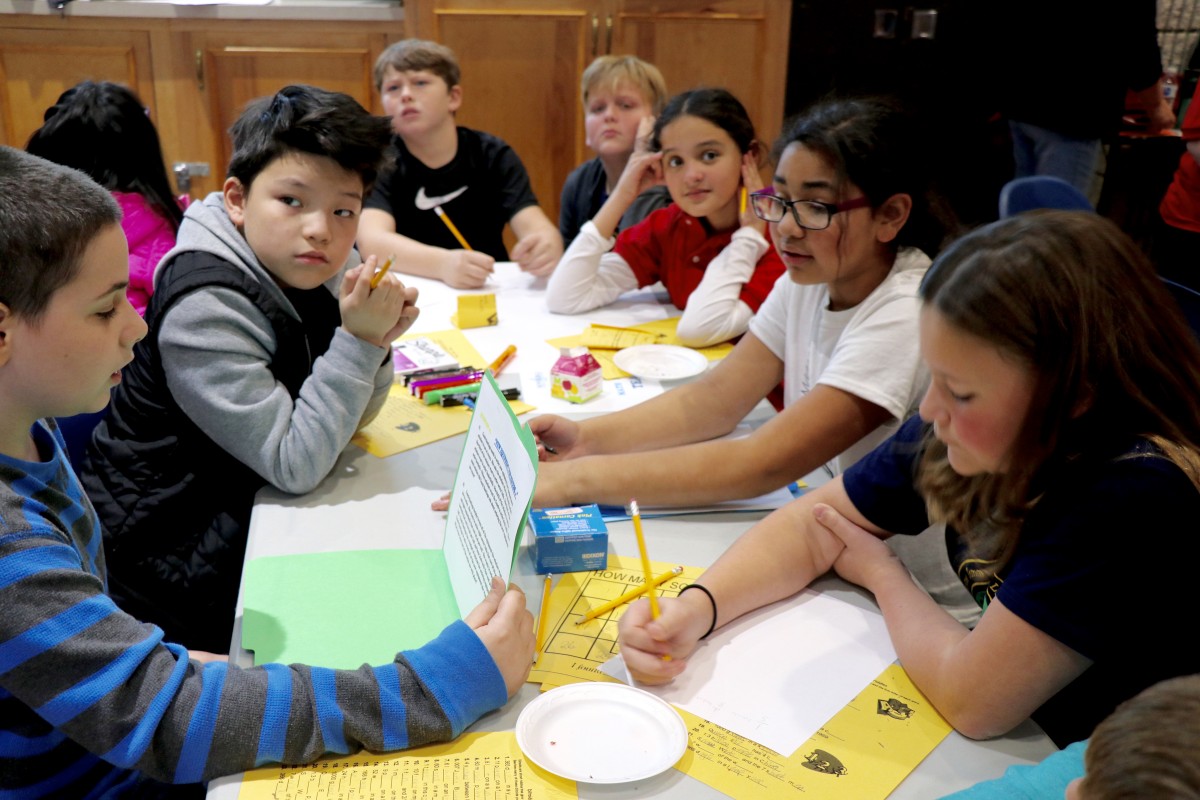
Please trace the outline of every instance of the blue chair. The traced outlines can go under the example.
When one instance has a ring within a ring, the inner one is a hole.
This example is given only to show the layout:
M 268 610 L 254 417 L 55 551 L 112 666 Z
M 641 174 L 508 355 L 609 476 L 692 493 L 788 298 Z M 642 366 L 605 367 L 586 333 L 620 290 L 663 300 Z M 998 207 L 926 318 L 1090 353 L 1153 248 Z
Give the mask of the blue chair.
M 1086 196 L 1068 182 L 1056 177 L 1039 175 L 1013 179 L 1004 185 L 999 196 L 999 217 L 1004 219 L 1026 211 L 1045 209 L 1095 211 Z

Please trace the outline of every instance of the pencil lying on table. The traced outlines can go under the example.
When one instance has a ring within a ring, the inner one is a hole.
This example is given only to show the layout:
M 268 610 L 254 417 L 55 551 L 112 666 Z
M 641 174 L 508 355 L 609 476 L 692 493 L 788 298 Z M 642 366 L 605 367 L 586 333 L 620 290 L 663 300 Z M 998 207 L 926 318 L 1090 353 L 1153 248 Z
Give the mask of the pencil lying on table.
M 674 577 L 680 575 L 683 570 L 683 566 L 676 566 L 671 570 L 656 577 L 650 582 L 645 584 L 622 595 L 617 598 L 589 611 L 580 619 L 576 621 L 575 625 L 583 625 L 624 604 L 632 601 L 652 590 Z
M 380 269 L 372 276 L 370 283 L 370 288 L 373 289 L 377 288 L 382 279 L 386 275 L 393 263 L 396 257 L 393 253 Z

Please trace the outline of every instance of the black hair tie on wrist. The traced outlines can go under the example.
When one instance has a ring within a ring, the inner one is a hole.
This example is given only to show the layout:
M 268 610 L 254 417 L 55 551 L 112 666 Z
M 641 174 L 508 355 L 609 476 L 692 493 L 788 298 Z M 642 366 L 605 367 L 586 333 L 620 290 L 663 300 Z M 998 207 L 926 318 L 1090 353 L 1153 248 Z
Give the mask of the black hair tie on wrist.
M 710 591 L 702 585 L 698 584 L 689 584 L 679 591 L 679 595 L 690 589 L 696 589 L 702 591 L 708 598 L 712 606 L 713 613 L 712 616 L 712 621 L 708 629 L 704 635 L 700 637 L 701 640 L 706 639 L 715 629 L 717 618 L 717 605 L 715 599 Z

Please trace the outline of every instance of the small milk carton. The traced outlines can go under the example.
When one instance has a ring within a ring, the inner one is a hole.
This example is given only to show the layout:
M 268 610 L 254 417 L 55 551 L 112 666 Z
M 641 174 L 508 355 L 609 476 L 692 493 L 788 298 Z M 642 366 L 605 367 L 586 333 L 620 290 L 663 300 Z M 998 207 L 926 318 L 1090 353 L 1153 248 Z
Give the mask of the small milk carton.
M 598 505 L 592 504 L 575 507 L 534 509 L 530 511 L 529 520 L 534 536 L 529 550 L 536 572 L 540 574 L 585 571 L 604 569 L 607 565 L 608 533 Z
M 601 394 L 603 381 L 602 368 L 586 347 L 562 347 L 560 351 L 560 356 L 550 371 L 552 383 L 551 392 L 552 396 L 576 403 L 583 403 Z

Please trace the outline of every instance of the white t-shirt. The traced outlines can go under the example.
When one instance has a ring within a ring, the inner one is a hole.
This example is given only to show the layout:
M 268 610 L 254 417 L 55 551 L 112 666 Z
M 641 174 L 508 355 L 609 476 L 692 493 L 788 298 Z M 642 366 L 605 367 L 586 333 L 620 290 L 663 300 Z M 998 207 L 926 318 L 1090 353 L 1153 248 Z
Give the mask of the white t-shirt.
M 840 311 L 828 311 L 829 297 L 825 284 L 804 286 L 793 283 L 786 273 L 781 276 L 750 324 L 750 331 L 784 362 L 785 404 L 789 406 L 819 383 L 841 389 L 886 409 L 893 417 L 826 464 L 835 476 L 890 437 L 907 417 L 915 414 L 931 378 L 920 356 L 918 339 L 919 285 L 932 261 L 920 249 L 901 248 L 887 278 L 856 307 Z M 895 536 L 886 540 L 921 585 L 948 612 L 965 625 L 974 626 L 981 612 L 949 565 L 944 540 L 944 526 L 938 524 L 916 537 Z
M 819 383 L 840 389 L 884 408 L 894 417 L 828 463 L 835 476 L 892 435 L 902 421 L 914 414 L 929 383 L 929 374 L 920 357 L 918 343 L 919 284 L 932 261 L 916 248 L 902 248 L 885 280 L 856 307 L 839 311 L 828 311 L 829 295 L 826 285 L 797 285 L 785 274 L 781 276 L 750 324 L 750 331 L 784 362 L 784 403 L 788 407 Z

